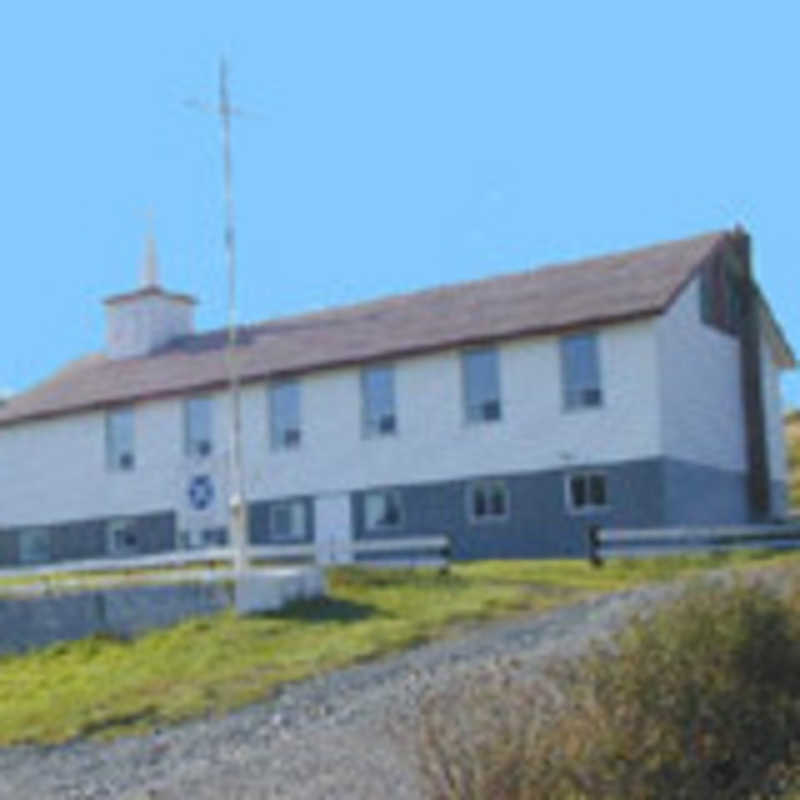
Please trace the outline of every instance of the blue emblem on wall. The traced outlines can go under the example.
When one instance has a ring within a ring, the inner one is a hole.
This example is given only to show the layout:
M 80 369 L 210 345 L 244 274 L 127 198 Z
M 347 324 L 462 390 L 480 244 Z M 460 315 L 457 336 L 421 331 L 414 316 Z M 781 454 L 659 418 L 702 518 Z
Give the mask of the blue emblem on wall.
M 193 477 L 190 481 L 188 489 L 188 496 L 191 507 L 196 510 L 201 511 L 207 509 L 213 501 L 214 497 L 214 489 L 212 481 L 209 475 L 198 475 Z

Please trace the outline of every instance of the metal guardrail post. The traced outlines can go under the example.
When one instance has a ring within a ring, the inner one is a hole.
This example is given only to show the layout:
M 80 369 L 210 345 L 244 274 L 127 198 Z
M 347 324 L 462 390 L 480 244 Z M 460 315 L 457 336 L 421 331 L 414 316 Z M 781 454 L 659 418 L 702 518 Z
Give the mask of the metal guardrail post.
M 445 534 L 446 543 L 441 549 L 440 553 L 445 562 L 439 570 L 439 574 L 443 576 L 450 574 L 450 568 L 452 552 L 452 544 L 450 534 Z
M 587 545 L 589 562 L 594 567 L 599 567 L 603 566 L 603 560 L 599 554 L 599 550 L 600 546 L 599 537 L 600 526 L 594 524 L 589 527 L 587 533 Z

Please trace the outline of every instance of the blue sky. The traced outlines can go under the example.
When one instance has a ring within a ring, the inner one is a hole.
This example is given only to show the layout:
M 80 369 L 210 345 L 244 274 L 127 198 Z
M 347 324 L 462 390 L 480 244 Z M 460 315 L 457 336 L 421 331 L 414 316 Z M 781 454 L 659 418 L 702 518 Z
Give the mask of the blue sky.
M 800 295 L 798 291 L 800 130 L 798 97 L 800 5 L 787 3 L 619 3 L 446 2 L 360 3 L 341 0 L 335 3 L 175 3 L 98 4 L 16 4 L 5 11 L 0 36 L 0 73 L 3 77 L 2 175 L 3 293 L 0 303 L 0 386 L 22 390 L 78 355 L 103 347 L 102 297 L 137 285 L 149 207 L 153 212 L 165 285 L 199 296 L 198 323 L 201 329 L 223 325 L 226 305 L 219 126 L 215 119 L 185 105 L 188 99 L 215 101 L 218 58 L 228 55 L 234 101 L 259 115 L 235 121 L 234 162 L 240 273 L 239 317 L 244 321 L 607 252 L 743 223 L 753 235 L 756 273 L 793 346 L 800 348 Z M 800 379 L 788 375 L 783 386 L 787 404 L 800 407 Z

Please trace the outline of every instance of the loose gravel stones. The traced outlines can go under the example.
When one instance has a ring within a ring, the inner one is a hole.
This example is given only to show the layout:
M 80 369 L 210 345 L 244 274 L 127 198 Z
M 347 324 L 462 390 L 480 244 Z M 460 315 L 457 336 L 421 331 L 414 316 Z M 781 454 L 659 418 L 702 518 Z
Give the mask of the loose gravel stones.
M 488 626 L 372 663 L 356 666 L 286 687 L 271 700 L 219 718 L 201 719 L 143 736 L 121 739 L 108 744 L 81 741 L 50 748 L 29 746 L 0 749 L 0 798 L 121 798 L 140 800 L 293 798 L 297 799 L 421 798 L 422 794 L 411 737 L 402 736 L 414 722 L 416 705 L 427 692 L 443 687 L 469 670 L 510 668 L 534 671 L 550 657 L 578 654 L 592 639 L 608 637 L 634 613 L 649 610 L 679 590 L 677 585 L 645 588 L 597 598 L 547 614 Z

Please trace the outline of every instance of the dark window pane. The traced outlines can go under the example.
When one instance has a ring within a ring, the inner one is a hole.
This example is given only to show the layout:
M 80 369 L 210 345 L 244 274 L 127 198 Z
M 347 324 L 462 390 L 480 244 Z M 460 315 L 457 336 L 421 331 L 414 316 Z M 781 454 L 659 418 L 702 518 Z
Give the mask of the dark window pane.
M 385 496 L 385 507 L 383 523 L 391 526 L 399 524 L 400 520 L 400 512 L 395 495 L 392 493 L 387 493 Z
M 579 509 L 584 507 L 586 503 L 586 490 L 585 481 L 583 476 L 572 476 L 570 479 L 570 491 L 572 504 L 573 508 Z
M 480 518 L 486 516 L 486 496 L 483 487 L 478 486 L 473 489 L 473 512 L 475 518 Z
M 591 475 L 589 478 L 589 493 L 591 506 L 605 506 L 606 502 L 606 483 L 605 476 L 601 475 Z
M 402 509 L 400 493 L 395 490 L 375 491 L 366 493 L 364 500 L 365 521 L 367 529 L 393 528 L 402 525 Z
M 503 485 L 498 484 L 493 487 L 491 495 L 491 513 L 495 516 L 504 516 L 506 513 L 506 493 Z

